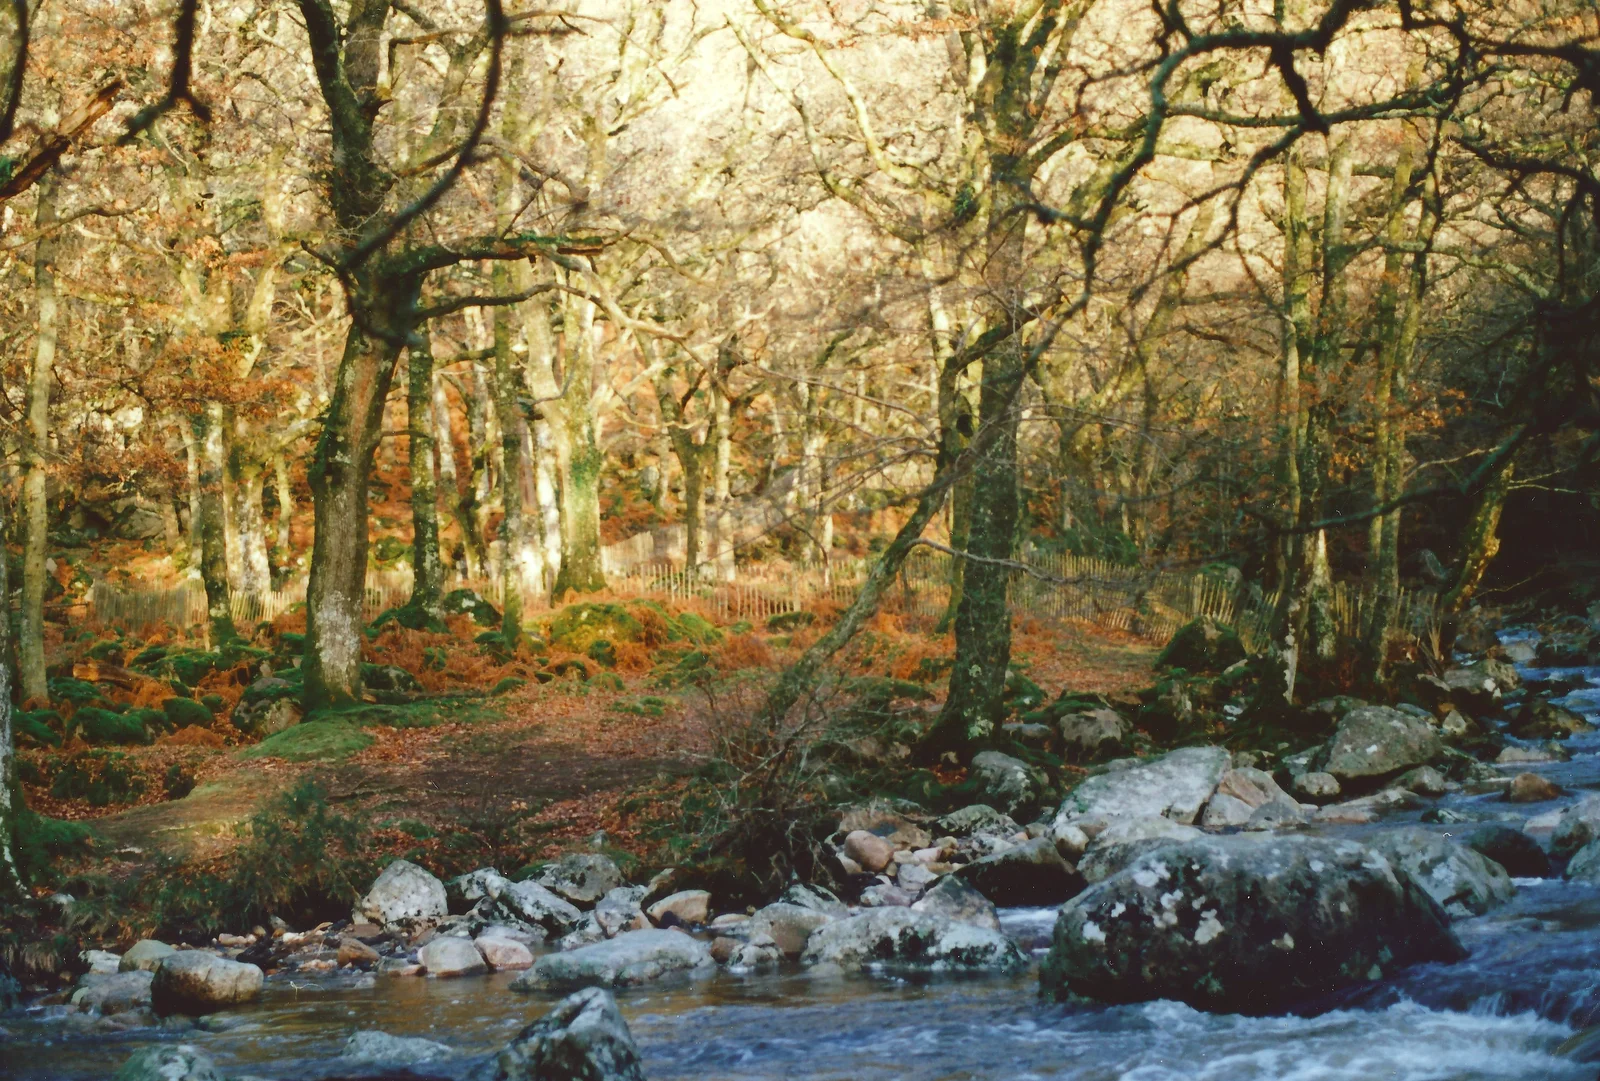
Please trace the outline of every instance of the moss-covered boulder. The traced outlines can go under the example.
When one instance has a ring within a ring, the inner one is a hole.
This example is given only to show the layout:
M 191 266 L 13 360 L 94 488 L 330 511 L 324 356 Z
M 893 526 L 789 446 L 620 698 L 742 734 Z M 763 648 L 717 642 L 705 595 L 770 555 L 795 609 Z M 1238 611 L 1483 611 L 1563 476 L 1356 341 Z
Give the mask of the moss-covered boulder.
M 76 711 L 69 722 L 69 732 L 81 735 L 88 743 L 129 745 L 150 743 L 151 737 L 139 719 L 98 707 L 86 706 Z
M 127 719 L 140 724 L 148 733 L 157 734 L 170 732 L 175 729 L 164 710 L 140 707 L 127 709 L 123 715 Z
M 585 653 L 596 641 L 603 640 L 613 644 L 620 642 L 638 642 L 644 635 L 644 626 L 623 605 L 612 603 L 581 603 L 567 606 L 553 617 L 550 628 L 550 641 L 554 646 L 577 653 Z
M 1190 672 L 1205 672 L 1218 673 L 1245 659 L 1247 654 L 1236 630 L 1209 617 L 1203 617 L 1186 624 L 1179 629 L 1157 659 L 1157 667 L 1180 668 Z
M 279 758 L 289 761 L 339 760 L 364 749 L 375 741 L 358 726 L 345 720 L 330 719 L 304 722 L 287 728 L 240 752 L 240 758 Z
M 163 711 L 172 728 L 177 729 L 189 727 L 210 727 L 214 718 L 212 711 L 204 704 L 188 698 L 174 696 L 163 702 Z
M 467 614 L 480 626 L 497 626 L 502 620 L 500 612 L 489 602 L 480 595 L 470 589 L 457 589 L 445 595 L 441 601 L 441 610 L 447 614 Z
M 778 613 L 768 618 L 766 622 L 766 629 L 773 633 L 790 633 L 802 627 L 809 626 L 814 623 L 816 618 L 815 613 L 808 611 L 795 611 Z
M 52 702 L 68 703 L 74 706 L 81 706 L 104 702 L 99 689 L 95 684 L 67 676 L 58 676 L 49 679 L 47 685 L 49 696 Z
M 62 736 L 59 731 L 64 725 L 59 714 L 52 710 L 34 710 L 19 712 L 14 719 L 14 736 L 18 743 L 23 746 L 58 747 L 62 744 Z

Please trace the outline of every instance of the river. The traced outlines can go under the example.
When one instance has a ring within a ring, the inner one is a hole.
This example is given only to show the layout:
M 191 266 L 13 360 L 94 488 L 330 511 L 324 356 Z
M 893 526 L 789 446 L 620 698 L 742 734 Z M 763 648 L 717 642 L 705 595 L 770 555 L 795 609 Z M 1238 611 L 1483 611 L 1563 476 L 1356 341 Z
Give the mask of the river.
M 798 971 L 740 976 L 722 972 L 695 982 L 643 988 L 618 995 L 653 1081 L 1266 1081 L 1594 1081 L 1600 1073 L 1600 1039 L 1575 1054 L 1557 1053 L 1576 1034 L 1600 1022 L 1600 888 L 1558 880 L 1519 879 L 1512 903 L 1454 926 L 1472 956 L 1457 965 L 1422 965 L 1312 1007 L 1310 1016 L 1263 1018 L 1209 1015 L 1169 1001 L 1111 1008 L 1041 1004 L 1035 974 L 922 982 L 871 976 L 824 976 Z M 258 1004 L 206 1019 L 201 1028 L 144 1028 L 108 1034 L 54 1006 L 0 1019 L 0 1076 L 28 1081 L 107 1078 L 134 1050 L 156 1040 L 183 1040 L 205 1047 L 226 1074 L 298 1081 L 358 1077 L 466 1077 L 554 999 L 509 992 L 510 974 L 451 981 L 341 976 L 310 981 L 274 976 Z M 461 1057 L 399 1073 L 355 1067 L 336 1058 L 344 1040 L 356 1028 L 427 1037 L 458 1049 Z M 1562 805 L 1600 789 L 1600 731 L 1571 739 L 1572 761 L 1530 767 L 1569 788 Z M 1438 802 L 1475 819 L 1516 825 L 1559 804 L 1512 805 L 1494 796 L 1455 795 Z M 1003 910 L 1004 929 L 1038 954 L 1047 942 L 1054 910 Z M 1600 711 L 1600 668 L 1578 670 L 1589 684 L 1560 701 L 1596 719 Z M 1416 821 L 1416 812 L 1385 818 L 1385 826 Z M 1475 823 L 1432 827 L 1446 833 L 1472 829 Z M 1324 832 L 1360 835 L 1361 828 L 1327 827 Z M 1525 677 L 1549 677 L 1550 670 L 1523 669 Z

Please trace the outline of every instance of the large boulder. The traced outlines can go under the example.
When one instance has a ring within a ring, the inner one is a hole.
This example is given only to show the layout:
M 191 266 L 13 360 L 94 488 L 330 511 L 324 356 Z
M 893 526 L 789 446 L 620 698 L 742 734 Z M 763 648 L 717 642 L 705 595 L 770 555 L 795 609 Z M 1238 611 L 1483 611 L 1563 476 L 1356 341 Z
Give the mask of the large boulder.
M 811 935 L 801 959 L 806 965 L 827 964 L 850 969 L 886 966 L 937 970 L 1016 970 L 1026 963 L 1016 944 L 999 932 L 921 911 L 898 907 L 875 909 L 824 925 Z
M 597 903 L 590 916 L 605 937 L 613 937 L 626 931 L 647 929 L 650 925 L 648 919 L 641 906 L 641 902 L 646 894 L 646 887 L 622 886 L 611 890 Z
M 1133 816 L 1163 816 L 1181 823 L 1193 823 L 1230 766 L 1230 754 L 1220 747 L 1192 747 L 1179 749 L 1161 757 L 1129 767 L 1092 776 L 1080 783 L 1063 801 L 1055 819 L 1058 826 L 1086 815 Z
M 1352 784 L 1375 787 L 1383 780 L 1442 756 L 1444 747 L 1437 731 L 1425 721 L 1415 716 L 1389 707 L 1366 705 L 1351 710 L 1341 719 L 1328 747 L 1323 770 L 1347 787 Z
M 80 1010 L 110 1016 L 152 1006 L 152 990 L 153 972 L 146 970 L 132 970 L 112 974 L 88 973 L 82 976 L 69 1001 Z
M 1455 843 L 1442 835 L 1420 827 L 1402 827 L 1383 831 L 1366 839 L 1367 843 L 1397 867 L 1403 870 L 1454 918 L 1482 914 L 1490 908 L 1509 901 L 1516 890 L 1504 868 L 1472 848 Z
M 429 975 L 442 978 L 476 975 L 486 972 L 488 967 L 484 957 L 469 939 L 448 935 L 440 935 L 425 944 L 418 953 L 418 960 Z
M 1095 834 L 1077 867 L 1087 881 L 1091 883 L 1104 880 L 1142 856 L 1163 847 L 1184 843 L 1202 836 L 1200 829 L 1160 816 L 1144 815 L 1114 818 Z
M 1032 813 L 1038 809 L 1046 784 L 1046 779 L 1042 772 L 1020 760 L 997 751 L 983 751 L 973 757 L 971 765 L 971 776 L 977 783 L 983 802 L 1011 816 L 1030 821 Z
M 543 929 L 550 937 L 560 937 L 573 929 L 583 920 L 583 913 L 571 903 L 535 881 L 507 882 L 501 886 L 493 901 L 493 913 L 511 921 Z
M 1550 854 L 1557 859 L 1566 859 L 1600 836 L 1600 796 L 1591 796 L 1563 811 L 1554 827 L 1550 840 Z
M 1566 878 L 1594 885 L 1600 885 L 1600 841 L 1592 842 L 1581 849 L 1571 858 L 1564 872 Z
M 1572 735 L 1590 731 L 1593 726 L 1580 714 L 1568 708 L 1554 704 L 1544 698 L 1535 698 L 1527 703 L 1517 714 L 1510 726 L 1510 732 L 1515 737 L 1528 740 L 1567 739 Z
M 352 1034 L 343 1046 L 339 1058 L 346 1062 L 402 1067 L 427 1063 L 450 1057 L 453 1052 L 449 1046 L 419 1037 L 402 1037 L 376 1030 L 361 1030 Z
M 1352 842 L 1292 835 L 1243 834 L 1207 837 L 1146 855 L 1121 872 L 1084 892 L 1061 909 L 1040 978 L 1043 992 L 1059 1000 L 1076 994 L 1113 1003 L 1172 998 L 1204 1010 L 1257 1014 L 1279 1013 L 1315 995 L 1384 976 L 1417 961 L 1457 961 L 1466 955 L 1441 907 L 1409 876 L 1368 847 Z
M 1070 760 L 1085 762 L 1121 753 L 1131 733 L 1131 726 L 1116 712 L 1108 707 L 1066 714 L 1058 722 L 1064 756 Z
M 840 915 L 814 908 L 779 901 L 758 910 L 745 926 L 749 939 L 753 940 L 765 934 L 786 957 L 798 957 L 803 951 L 811 933 L 825 924 L 838 919 Z
M 1480 827 L 1465 837 L 1464 844 L 1503 867 L 1508 874 L 1516 878 L 1546 878 L 1551 872 L 1549 857 L 1536 841 L 1524 832 L 1504 825 L 1490 823 Z
M 156 1013 L 163 1016 L 177 1013 L 196 1015 L 212 1012 L 255 999 L 260 995 L 264 977 L 260 967 L 220 957 L 200 950 L 180 950 L 164 958 L 156 969 L 151 986 L 152 1004 Z
M 960 868 L 956 874 L 998 906 L 1048 905 L 1061 903 L 1083 889 L 1084 880 L 1075 867 L 1060 856 L 1053 838 L 1039 837 L 1002 852 L 981 858 Z
M 444 883 L 419 866 L 404 860 L 395 860 L 382 871 L 367 894 L 356 905 L 354 922 L 370 922 L 390 931 L 410 932 L 433 925 L 448 915 L 448 902 Z
M 885 840 L 896 850 L 913 850 L 927 847 L 931 842 L 931 837 L 925 828 L 899 812 L 874 805 L 851 808 L 842 815 L 839 825 L 839 832 L 845 834 L 860 830 L 873 834 Z
M 223 1076 L 217 1069 L 211 1056 L 201 1049 L 191 1044 L 148 1046 L 135 1053 L 113 1074 L 113 1081 L 223 1081 Z
M 997 932 L 1001 929 L 995 904 L 956 875 L 946 875 L 931 886 L 910 907 L 911 911 L 921 912 L 957 922 L 970 924 Z
M 1204 616 L 1179 628 L 1157 659 L 1157 667 L 1180 668 L 1190 672 L 1220 672 L 1246 658 L 1246 652 L 1238 634 L 1233 628 L 1223 624 L 1208 616 Z
M 646 1081 L 636 1045 L 611 993 L 590 987 L 570 995 L 545 1016 L 524 1029 L 494 1060 L 492 1081 Z
M 714 965 L 708 946 L 679 931 L 650 929 L 625 933 L 612 939 L 564 952 L 548 954 L 538 958 L 533 967 L 512 982 L 511 989 L 522 991 L 565 991 L 583 987 L 619 987 L 646 983 L 675 972 L 688 972 Z
M 802 883 L 792 885 L 778 898 L 779 902 L 817 910 L 832 915 L 841 917 L 848 914 L 848 907 L 831 892 L 824 887 Z
M 177 952 L 175 948 L 165 943 L 151 939 L 144 939 L 136 942 L 122 955 L 118 965 L 121 972 L 139 971 L 153 971 L 165 957 Z
M 590 909 L 610 891 L 624 885 L 623 875 L 614 862 L 606 856 L 596 853 L 570 853 L 544 868 L 536 879 L 538 883 L 581 909 Z

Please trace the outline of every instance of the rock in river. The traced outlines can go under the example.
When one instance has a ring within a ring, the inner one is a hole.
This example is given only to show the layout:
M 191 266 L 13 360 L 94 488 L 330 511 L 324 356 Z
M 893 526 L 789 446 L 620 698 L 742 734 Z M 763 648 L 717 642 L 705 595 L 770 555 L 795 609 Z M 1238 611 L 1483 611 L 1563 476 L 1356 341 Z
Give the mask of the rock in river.
M 880 965 L 937 970 L 1014 970 L 1026 962 L 1015 944 L 1000 932 L 905 908 L 880 908 L 822 926 L 811 935 L 801 960 L 806 964 L 834 964 L 846 969 L 858 969 Z
M 625 933 L 608 940 L 568 951 L 540 956 L 532 968 L 515 979 L 510 986 L 518 991 L 567 990 L 583 987 L 617 987 L 645 983 L 674 972 L 690 971 L 714 965 L 708 946 L 679 931 L 653 929 Z
M 231 960 L 201 950 L 180 950 L 164 958 L 156 969 L 151 988 L 152 1004 L 157 1014 L 164 1016 L 175 1013 L 199 1015 L 255 999 L 260 994 L 263 982 L 263 971 L 256 966 Z
M 222 1075 L 216 1068 L 213 1060 L 206 1052 L 190 1044 L 169 1045 L 143 1048 L 127 1060 L 114 1076 L 113 1081 L 222 1081 Z
M 1350 710 L 1340 721 L 1329 746 L 1324 770 L 1343 784 L 1366 782 L 1373 787 L 1383 779 L 1427 763 L 1443 754 L 1443 745 L 1437 731 L 1427 722 L 1408 713 L 1384 706 L 1367 705 Z
M 957 873 L 997 906 L 1042 905 L 1059 904 L 1078 893 L 1085 884 L 1077 869 L 1060 855 L 1052 837 L 1039 837 L 1002 852 L 979 859 L 962 867 Z
M 395 860 L 383 870 L 366 896 L 357 904 L 354 922 L 368 921 L 385 929 L 409 932 L 435 924 L 449 914 L 446 891 L 442 882 L 424 869 L 406 860 Z
M 483 956 L 471 941 L 463 937 L 441 936 L 433 939 L 421 948 L 417 959 L 429 975 L 441 978 L 448 978 L 486 973 L 488 967 Z
M 1429 960 L 1456 961 L 1466 956 L 1443 910 L 1409 875 L 1366 846 L 1351 842 L 1292 835 L 1245 834 L 1207 837 L 1151 853 L 1062 907 L 1041 976 L 1043 993 L 1060 1000 L 1076 994 L 1114 1003 L 1171 998 L 1205 1010 L 1259 1014 L 1278 1013 L 1315 995 L 1380 977 L 1410 964 Z
M 1058 827 L 1078 817 L 1090 815 L 1127 816 L 1163 816 L 1184 824 L 1193 823 L 1229 768 L 1231 755 L 1219 747 L 1193 747 L 1179 749 L 1159 758 L 1127 768 L 1091 776 L 1079 784 L 1063 801 L 1055 819 Z
M 1383 831 L 1367 839 L 1368 844 L 1406 872 L 1453 917 L 1461 918 L 1482 913 L 1511 899 L 1516 890 L 1504 868 L 1472 848 L 1454 842 L 1439 834 L 1420 827 L 1405 827 Z
M 347 1040 L 340 1054 L 341 1059 L 348 1062 L 373 1063 L 395 1066 L 406 1066 L 430 1062 L 451 1056 L 452 1050 L 449 1046 L 419 1037 L 402 1037 L 376 1030 L 362 1030 L 354 1033 Z
M 593 908 L 609 891 L 625 885 L 621 872 L 612 860 L 600 853 L 569 853 L 545 868 L 536 879 L 540 884 L 580 908 Z
M 637 1048 L 611 994 L 596 987 L 575 992 L 556 1006 L 549 1014 L 525 1028 L 494 1060 L 493 1081 L 646 1081 Z

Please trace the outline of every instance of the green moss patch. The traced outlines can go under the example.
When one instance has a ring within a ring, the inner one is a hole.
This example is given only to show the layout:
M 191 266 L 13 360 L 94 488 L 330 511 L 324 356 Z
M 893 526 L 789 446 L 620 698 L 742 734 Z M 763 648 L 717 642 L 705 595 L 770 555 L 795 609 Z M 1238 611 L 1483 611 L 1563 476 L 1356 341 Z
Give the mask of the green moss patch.
M 271 736 L 257 745 L 238 752 L 241 759 L 278 758 L 293 762 L 341 759 L 367 748 L 376 741 L 356 724 L 344 719 L 328 719 L 303 722 Z

